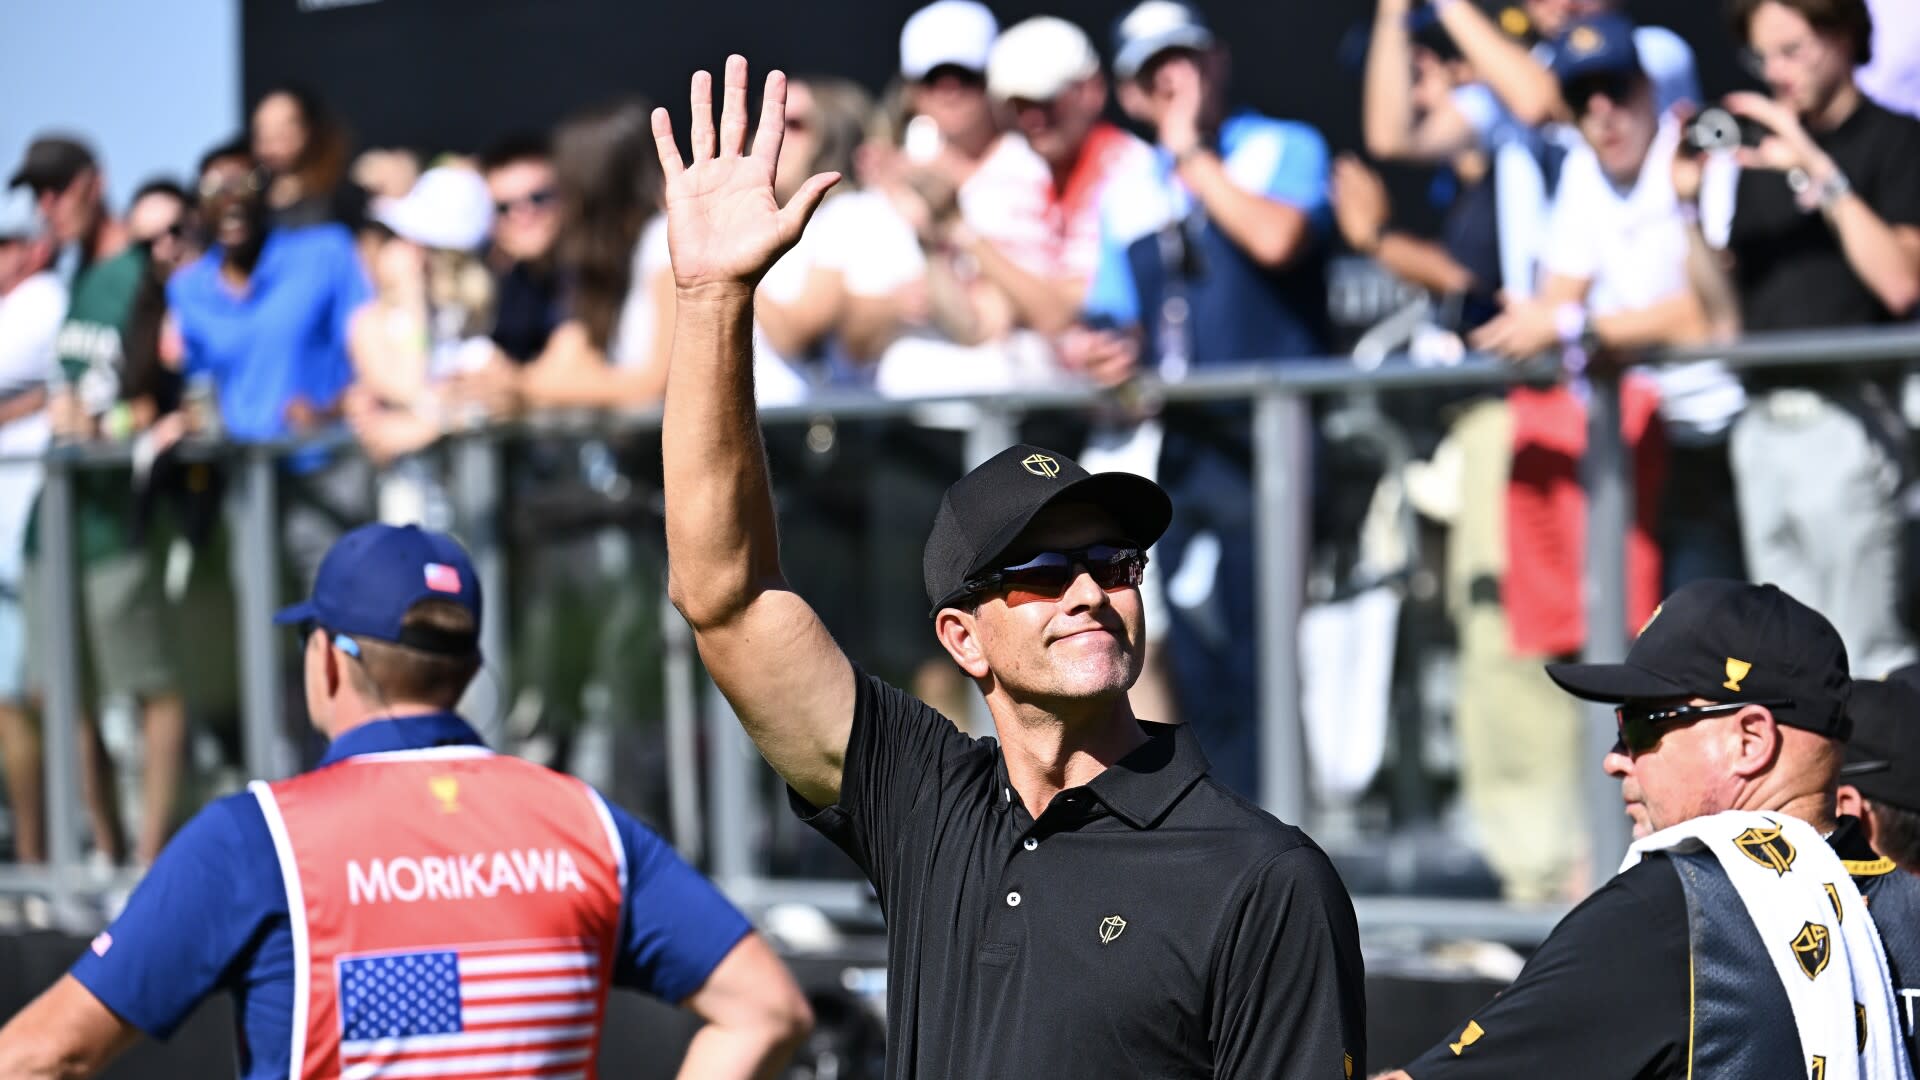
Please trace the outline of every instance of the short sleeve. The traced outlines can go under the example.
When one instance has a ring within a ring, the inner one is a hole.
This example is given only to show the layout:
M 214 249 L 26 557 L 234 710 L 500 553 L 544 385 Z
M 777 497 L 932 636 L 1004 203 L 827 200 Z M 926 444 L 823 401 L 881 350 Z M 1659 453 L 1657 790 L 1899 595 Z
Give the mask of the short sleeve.
M 1511 122 L 1510 116 L 1491 88 L 1482 83 L 1470 83 L 1455 88 L 1450 94 L 1452 103 L 1469 124 L 1482 148 L 1490 148 L 1502 124 Z
M 904 825 L 920 800 L 935 792 L 948 765 L 977 749 L 977 742 L 959 731 L 950 719 L 910 695 L 855 668 L 856 696 L 854 714 L 843 766 L 839 801 L 831 807 L 816 808 L 789 788 L 789 802 L 800 817 L 848 854 L 880 891 L 883 905 L 887 898 L 887 883 L 895 866 Z
M 1365 981 L 1356 920 L 1349 895 L 1324 852 L 1306 843 L 1271 858 L 1250 880 L 1243 901 L 1226 926 L 1216 969 L 1210 1037 L 1216 1051 L 1213 1076 L 1227 1080 L 1290 1076 L 1366 1076 Z
M 697 992 L 721 961 L 752 929 L 747 919 L 702 875 L 686 863 L 660 836 L 603 797 L 625 850 L 628 869 L 628 892 L 623 927 L 615 964 L 614 983 L 677 1004 Z
M 1103 226 L 1095 270 L 1082 304 L 1084 317 L 1123 326 L 1139 323 L 1139 300 L 1128 253 L 1129 243 L 1116 236 L 1112 230 Z
M 8 392 L 45 381 L 55 373 L 55 344 L 67 307 L 66 291 L 53 274 L 44 273 L 34 275 L 18 285 L 6 298 L 6 325 L 4 335 L 0 337 L 0 391 Z
M 1903 116 L 1888 115 L 1882 118 L 1895 136 L 1880 158 L 1880 172 L 1874 181 L 1873 190 L 1867 193 L 1869 205 L 1889 226 L 1920 226 L 1920 123 Z
M 265 822 L 252 795 L 242 794 L 216 801 L 187 823 L 162 852 L 130 898 L 124 911 L 72 966 L 71 974 L 118 1016 L 153 1038 L 166 1039 L 204 998 L 223 986 L 278 905 L 284 913 L 284 889 Z
M 334 289 L 335 305 L 333 316 L 333 329 L 339 342 L 344 343 L 348 338 L 348 329 L 353 313 L 372 298 L 372 290 L 367 276 L 349 236 L 342 230 L 341 235 L 344 242 L 336 247 L 336 280 Z
M 912 229 L 882 194 L 862 192 L 840 197 L 839 201 L 845 204 L 835 221 L 841 228 L 827 236 L 819 256 L 822 264 L 841 270 L 847 291 L 854 296 L 885 297 L 925 275 L 926 261 Z
M 1475 1080 L 1551 1074 L 1573 1080 L 1676 1074 L 1685 1067 L 1689 985 L 1686 902 L 1671 862 L 1653 858 L 1614 878 L 1562 920 L 1508 988 L 1405 1069 L 1416 1080 Z
M 1606 200 L 1600 186 L 1600 166 L 1591 150 L 1583 145 L 1570 152 L 1563 168 L 1558 192 L 1549 213 L 1548 240 L 1543 260 L 1546 271 L 1550 274 L 1590 281 L 1598 271 L 1599 245 L 1596 230 L 1608 227 Z
M 623 300 L 609 347 L 608 361 L 615 367 L 633 367 L 649 362 L 654 343 L 654 333 L 660 314 L 655 310 L 651 283 L 658 273 L 672 271 L 665 216 L 657 213 L 644 228 L 634 251 L 627 293 Z
M 1304 124 L 1267 121 L 1247 121 L 1248 129 L 1228 151 L 1224 162 L 1227 173 L 1240 187 L 1313 214 L 1326 207 L 1329 157 L 1325 141 L 1318 131 Z

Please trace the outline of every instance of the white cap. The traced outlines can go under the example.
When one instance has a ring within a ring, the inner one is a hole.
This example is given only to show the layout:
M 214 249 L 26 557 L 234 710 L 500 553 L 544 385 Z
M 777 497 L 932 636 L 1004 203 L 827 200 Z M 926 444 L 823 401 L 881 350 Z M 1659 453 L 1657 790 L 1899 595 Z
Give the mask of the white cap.
M 1052 100 L 1069 87 L 1099 72 L 1100 60 L 1088 36 L 1071 22 L 1052 16 L 1036 16 L 1014 25 L 1001 34 L 992 49 L 987 69 L 989 91 L 995 98 L 1043 102 Z
M 1215 39 L 1204 19 L 1196 9 L 1180 0 L 1143 0 L 1121 19 L 1116 29 L 1113 67 L 1116 78 L 1133 79 L 1150 58 L 1169 48 L 1205 49 L 1212 46 Z
M 913 14 L 904 25 L 900 39 L 901 73 L 910 80 L 920 80 L 936 67 L 950 64 L 976 72 L 985 72 L 998 29 L 997 21 L 989 9 L 975 0 L 938 0 Z
M 0 240 L 33 240 L 43 232 L 43 221 L 37 210 L 36 200 L 31 190 L 25 184 L 5 190 L 0 190 Z
M 429 248 L 473 252 L 486 241 L 494 223 L 494 208 L 488 188 L 478 173 L 464 167 L 440 166 L 423 173 L 406 196 L 376 207 L 371 216 L 398 236 Z

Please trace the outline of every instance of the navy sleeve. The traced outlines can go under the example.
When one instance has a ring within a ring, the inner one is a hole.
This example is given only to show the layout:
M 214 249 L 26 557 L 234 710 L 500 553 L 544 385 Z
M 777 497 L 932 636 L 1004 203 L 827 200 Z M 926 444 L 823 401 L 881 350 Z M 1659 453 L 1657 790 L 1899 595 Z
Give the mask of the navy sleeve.
M 702 987 L 717 965 L 753 929 L 745 916 L 726 899 L 711 882 L 681 859 L 666 841 L 603 796 L 625 851 L 628 873 L 627 894 L 622 931 L 614 972 L 614 983 L 678 1005 Z
M 1666 858 L 1651 858 L 1612 879 L 1566 916 L 1532 956 L 1512 985 L 1405 1069 L 1416 1080 L 1491 1080 L 1522 1076 L 1552 1076 L 1565 1080 L 1606 1080 L 1623 1077 L 1679 1076 L 1687 1072 L 1690 996 L 1686 901 L 1677 873 Z
M 131 897 L 124 911 L 73 965 L 70 973 L 119 1017 L 153 1038 L 166 1039 L 198 1004 L 240 971 L 238 962 L 277 907 L 284 909 L 284 890 L 267 826 L 252 795 L 243 793 L 220 799 L 195 816 L 167 845 Z

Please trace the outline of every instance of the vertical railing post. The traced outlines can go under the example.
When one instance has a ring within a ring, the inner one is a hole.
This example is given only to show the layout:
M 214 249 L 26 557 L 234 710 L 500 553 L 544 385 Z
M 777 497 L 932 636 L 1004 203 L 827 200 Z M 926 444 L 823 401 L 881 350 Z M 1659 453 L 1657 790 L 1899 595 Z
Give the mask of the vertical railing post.
M 463 713 L 472 720 L 488 743 L 498 744 L 511 694 L 510 598 L 506 555 L 502 538 L 502 512 L 503 492 L 501 447 L 494 439 L 474 432 L 453 439 L 450 444 L 454 481 L 452 488 L 456 528 L 473 562 L 486 605 L 481 627 L 481 646 L 490 678 L 476 680 L 462 704 Z
M 982 402 L 975 405 L 978 411 L 974 425 L 965 433 L 964 454 L 964 468 L 970 471 L 1017 441 L 1017 420 L 1010 411 Z M 977 694 L 969 692 L 967 698 L 969 705 L 967 721 L 970 733 L 978 737 L 995 736 L 994 722 L 984 700 Z
M 273 625 L 272 617 L 280 601 L 280 550 L 276 508 L 278 474 L 276 457 L 269 448 L 244 447 L 238 456 L 239 477 L 229 497 L 236 501 L 230 520 L 234 523 L 233 552 L 241 684 L 243 755 L 250 778 L 273 779 L 292 774 L 298 763 L 284 723 L 281 659 L 287 632 Z
M 673 605 L 663 582 L 660 615 L 663 644 L 662 650 L 665 742 L 670 827 L 675 848 L 687 861 L 698 865 L 705 849 L 700 809 L 701 789 L 698 750 L 697 660 L 691 629 Z
M 1310 518 L 1309 406 L 1303 396 L 1267 388 L 1256 397 L 1253 410 L 1254 506 L 1259 674 L 1261 801 L 1265 809 L 1286 822 L 1305 825 L 1307 764 L 1300 698 L 1298 635 L 1303 602 Z
M 761 818 L 757 811 L 755 772 L 757 755 L 729 703 L 712 682 L 707 680 L 704 711 L 713 782 L 709 790 L 712 831 L 712 875 L 723 888 L 735 895 L 761 875 L 754 873 L 753 837 L 758 834 Z
M 39 653 L 44 681 L 45 711 L 44 762 L 46 843 L 49 871 L 49 900 L 57 926 L 75 927 L 80 921 L 75 889 L 81 863 L 78 814 L 83 790 L 80 738 L 83 713 L 89 704 L 82 701 L 79 643 L 77 564 L 74 525 L 74 456 L 69 449 L 55 446 L 47 456 L 38 512 L 39 582 L 44 619 L 38 630 L 45 635 Z
M 1592 379 L 1588 407 L 1588 444 L 1582 467 L 1587 507 L 1586 565 L 1584 574 L 1585 646 L 1582 659 L 1594 663 L 1619 662 L 1625 655 L 1628 616 L 1626 575 L 1627 537 L 1634 517 L 1631 462 L 1621 431 L 1621 385 L 1618 375 L 1600 372 Z M 1599 764 L 1617 738 L 1610 706 L 1588 705 L 1582 710 L 1588 718 L 1583 744 L 1589 750 L 1584 759 L 1587 817 L 1584 833 L 1592 838 L 1595 882 L 1609 876 L 1630 843 L 1630 824 L 1624 815 L 1617 782 L 1604 773 Z

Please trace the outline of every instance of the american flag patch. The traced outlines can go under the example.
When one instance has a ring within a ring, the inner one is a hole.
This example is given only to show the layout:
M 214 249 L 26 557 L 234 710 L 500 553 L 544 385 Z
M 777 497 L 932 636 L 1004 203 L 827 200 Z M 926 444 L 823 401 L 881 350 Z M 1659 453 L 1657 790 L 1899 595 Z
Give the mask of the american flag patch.
M 459 572 L 454 568 L 445 564 L 427 563 L 424 567 L 425 584 L 430 590 L 448 593 L 457 594 L 461 592 L 461 580 Z
M 502 1075 L 559 1080 L 589 1076 L 596 1012 L 603 994 L 597 949 L 589 941 L 563 940 L 502 945 L 454 946 L 428 951 L 344 956 L 335 960 L 342 1035 L 341 1062 L 343 1080 L 395 1077 Z

